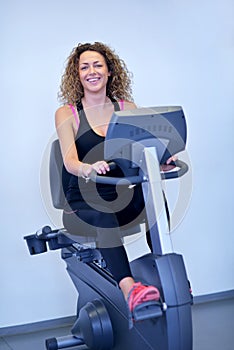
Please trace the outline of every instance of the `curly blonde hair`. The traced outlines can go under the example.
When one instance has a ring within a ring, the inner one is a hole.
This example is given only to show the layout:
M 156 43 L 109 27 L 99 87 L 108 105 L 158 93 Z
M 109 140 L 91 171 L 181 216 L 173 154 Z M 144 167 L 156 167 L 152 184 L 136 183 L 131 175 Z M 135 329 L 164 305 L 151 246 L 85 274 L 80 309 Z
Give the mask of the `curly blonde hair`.
M 84 43 L 86 44 L 79 43 L 77 47 L 73 48 L 72 52 L 67 59 L 67 63 L 64 74 L 62 76 L 60 88 L 58 95 L 59 100 L 64 104 L 76 104 L 84 95 L 83 87 L 80 81 L 78 70 L 79 59 L 81 54 L 86 51 L 94 51 L 100 53 L 105 59 L 108 69 L 111 74 L 108 80 L 106 95 L 112 99 L 121 99 L 131 101 L 133 101 L 131 83 L 132 85 L 132 73 L 129 72 L 125 63 L 110 47 L 100 42 L 94 42 L 93 44 L 89 43 Z

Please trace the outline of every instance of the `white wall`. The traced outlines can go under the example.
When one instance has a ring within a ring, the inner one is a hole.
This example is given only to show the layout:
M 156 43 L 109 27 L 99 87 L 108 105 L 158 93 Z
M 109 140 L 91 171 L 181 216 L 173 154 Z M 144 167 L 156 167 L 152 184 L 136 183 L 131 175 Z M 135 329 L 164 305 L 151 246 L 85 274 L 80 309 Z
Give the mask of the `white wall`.
M 233 0 L 162 1 L 154 0 L 142 2 L 120 0 L 115 2 L 105 0 L 85 2 L 75 0 L 53 1 L 6 0 L 1 2 L 1 98 L 1 241 L 0 270 L 1 278 L 0 301 L 0 327 L 3 327 L 74 315 L 76 292 L 67 274 L 58 251 L 31 257 L 28 252 L 23 237 L 45 225 L 54 223 L 54 217 L 49 216 L 41 197 L 40 175 L 45 150 L 49 141 L 54 135 L 54 112 L 58 106 L 56 96 L 64 62 L 71 50 L 78 42 L 102 41 L 113 46 L 134 73 L 134 97 L 139 106 L 165 105 L 182 105 L 187 115 L 188 127 L 188 154 L 192 168 L 192 192 L 189 205 L 181 224 L 173 231 L 173 242 L 175 250 L 183 253 L 195 295 L 234 289 L 233 270 L 233 202 L 232 196 L 233 158 L 233 115 L 234 111 L 233 92 L 234 81 Z M 174 199 L 172 182 L 168 187 L 170 195 Z M 190 192 L 190 184 L 185 192 Z

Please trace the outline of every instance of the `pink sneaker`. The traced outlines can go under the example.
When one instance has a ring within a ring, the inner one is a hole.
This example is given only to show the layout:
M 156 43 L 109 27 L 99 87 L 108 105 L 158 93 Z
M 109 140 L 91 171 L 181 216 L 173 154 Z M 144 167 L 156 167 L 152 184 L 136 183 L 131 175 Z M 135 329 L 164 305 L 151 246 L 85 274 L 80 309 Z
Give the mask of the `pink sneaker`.
M 160 294 L 157 288 L 153 286 L 146 286 L 144 285 L 140 282 L 135 282 L 128 295 L 128 305 L 131 312 L 133 311 L 135 307 L 145 302 L 154 301 L 158 301 L 160 298 Z

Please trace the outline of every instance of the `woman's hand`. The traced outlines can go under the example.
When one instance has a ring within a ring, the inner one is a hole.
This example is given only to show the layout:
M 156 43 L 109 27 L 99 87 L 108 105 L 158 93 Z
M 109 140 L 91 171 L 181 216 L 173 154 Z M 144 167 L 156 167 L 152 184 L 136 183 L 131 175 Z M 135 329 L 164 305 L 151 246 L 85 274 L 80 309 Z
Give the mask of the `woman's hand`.
M 170 164 L 171 162 L 175 162 L 178 158 L 178 157 L 174 155 L 175 156 L 170 157 L 167 161 L 166 164 L 161 165 L 160 168 L 161 170 L 165 172 L 168 171 L 173 170 L 171 169 L 175 168 L 175 165 L 174 164 Z
M 90 175 L 93 170 L 96 171 L 97 174 L 106 174 L 106 172 L 110 171 L 110 168 L 107 162 L 103 161 L 99 161 L 97 162 L 92 164 L 84 163 L 81 164 L 80 175 L 81 176 L 85 178 L 89 178 Z

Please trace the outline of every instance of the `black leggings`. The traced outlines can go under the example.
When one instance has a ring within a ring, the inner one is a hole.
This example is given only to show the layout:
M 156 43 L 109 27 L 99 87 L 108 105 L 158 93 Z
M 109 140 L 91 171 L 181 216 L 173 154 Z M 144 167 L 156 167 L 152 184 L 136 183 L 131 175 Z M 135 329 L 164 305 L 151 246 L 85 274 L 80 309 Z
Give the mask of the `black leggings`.
M 65 228 L 73 235 L 92 236 L 96 237 L 97 241 L 97 246 L 101 253 L 106 263 L 108 268 L 118 283 L 124 278 L 132 276 L 126 252 L 122 243 L 121 230 L 120 232 L 121 227 L 127 228 L 138 224 L 143 221 L 145 217 L 144 208 L 144 202 L 140 192 L 136 191 L 131 202 L 122 210 L 115 213 L 111 211 L 109 207 L 104 207 L 94 208 L 86 203 L 78 201 L 70 203 L 70 207 L 65 210 L 63 214 L 63 223 Z

